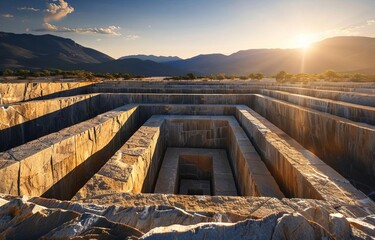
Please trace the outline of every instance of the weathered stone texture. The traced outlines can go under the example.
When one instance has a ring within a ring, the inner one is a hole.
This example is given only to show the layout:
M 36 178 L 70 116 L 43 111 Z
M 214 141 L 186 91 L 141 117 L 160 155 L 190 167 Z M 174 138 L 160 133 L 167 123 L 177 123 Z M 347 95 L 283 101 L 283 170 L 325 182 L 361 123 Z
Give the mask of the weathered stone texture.
M 341 174 L 349 179 L 353 179 L 361 184 L 366 185 L 373 189 L 375 181 L 375 175 L 374 171 L 375 167 L 375 150 L 375 127 L 367 124 L 358 123 L 325 113 L 310 109 L 293 105 L 292 104 L 259 95 L 254 95 L 254 101 L 250 107 L 297 141 L 304 147 L 313 153 Z
M 310 152 L 303 149 L 303 147 L 276 127 L 271 124 L 248 107 L 238 107 L 236 116 L 251 140 L 256 143 L 257 148 L 260 154 L 284 193 L 291 197 L 322 199 L 326 200 L 337 206 L 350 204 L 355 205 L 362 205 L 366 206 L 368 202 L 372 208 L 375 204 L 370 200 L 364 194 L 353 187 L 348 181 Z
M 352 92 L 337 91 L 335 90 L 331 91 L 327 90 L 323 90 L 303 88 L 276 86 L 278 87 L 270 87 L 270 89 L 285 91 L 292 93 L 311 96 L 313 97 L 325 99 L 331 99 L 333 100 L 345 102 L 357 104 L 366 106 L 375 107 L 375 94 L 371 94 Z
M 324 99 L 296 94 L 292 94 L 287 92 L 279 91 L 275 91 L 264 89 L 260 90 L 260 92 L 263 95 L 278 99 L 284 101 L 301 106 L 332 114 L 338 116 L 354 121 L 359 122 L 375 125 L 375 107 L 364 106 L 356 104 L 344 102 L 337 101 L 328 99 Z
M 22 195 L 38 196 L 48 191 L 52 191 L 55 197 L 61 198 L 65 198 L 74 192 L 74 186 L 78 184 L 84 179 L 81 174 L 88 176 L 95 174 L 95 169 L 105 163 L 106 156 L 115 150 L 120 141 L 124 141 L 136 124 L 137 118 L 137 107 L 133 106 L 126 106 L 96 117 L 95 118 L 71 127 L 65 129 L 57 133 L 51 134 L 23 145 L 2 153 L 2 157 L 6 160 L 13 159 L 5 166 L 0 169 L 10 175 L 7 181 L 0 183 L 1 188 L 11 189 L 10 193 Z M 16 162 L 19 166 L 19 174 L 12 174 L 15 170 Z
M 89 229 L 98 228 L 96 237 L 112 235 L 125 237 L 130 236 L 146 239 L 151 238 L 174 238 L 178 237 L 199 238 L 210 236 L 220 239 L 231 238 L 238 235 L 238 239 L 252 239 L 257 236 L 261 239 L 267 238 L 278 239 L 286 237 L 290 239 L 310 238 L 315 239 L 325 237 L 336 239 L 350 239 L 354 237 L 365 237 L 372 236 L 371 228 L 372 217 L 360 218 L 345 218 L 333 209 L 325 206 L 321 201 L 307 200 L 299 200 L 293 204 L 300 206 L 296 210 L 275 199 L 265 198 L 217 197 L 165 195 L 138 195 L 132 196 L 124 194 L 118 198 L 122 203 L 116 201 L 117 206 L 107 206 L 79 204 L 72 202 L 60 202 L 55 200 L 38 198 L 13 198 L 0 207 L 0 230 L 3 237 L 21 238 L 27 236 L 28 229 L 38 229 L 27 237 L 61 237 L 84 236 L 90 233 Z M 183 210 L 172 205 L 184 204 Z M 165 202 L 164 206 L 154 204 L 157 202 Z M 200 212 L 200 214 L 195 214 L 188 211 Z M 138 207 L 133 206 L 138 201 Z
M 73 199 L 83 199 L 92 197 L 98 195 L 120 192 L 125 192 L 140 193 L 142 190 L 147 191 L 151 191 L 155 181 L 158 167 L 162 152 L 164 141 L 161 135 L 164 119 L 152 118 L 143 125 L 109 160 L 77 193 Z M 157 171 L 154 173 L 149 173 L 152 171 Z
M 66 82 L 0 83 L 0 239 L 177 239 L 375 239 L 375 203 L 370 198 L 375 194 L 375 109 L 375 85 L 368 83 L 337 83 L 281 84 L 267 80 L 262 82 L 235 80 L 213 81 L 166 81 L 159 79 L 146 80 L 110 81 L 95 84 Z
M 0 83 L 0 104 L 7 104 L 17 102 L 25 101 L 27 100 L 45 97 L 59 97 L 63 96 L 76 95 L 86 93 L 88 86 L 92 84 L 91 82 L 24 82 L 22 83 Z
M 59 98 L 51 100 L 43 100 L 18 103 L 7 106 L 0 107 L 0 139 L 6 139 L 6 141 L 0 141 L 0 151 L 4 151 L 23 144 L 29 141 L 34 140 L 45 135 L 55 132 L 78 123 L 89 119 L 103 112 L 104 108 L 98 107 L 93 107 L 100 105 L 100 97 L 97 95 L 83 95 L 67 98 Z

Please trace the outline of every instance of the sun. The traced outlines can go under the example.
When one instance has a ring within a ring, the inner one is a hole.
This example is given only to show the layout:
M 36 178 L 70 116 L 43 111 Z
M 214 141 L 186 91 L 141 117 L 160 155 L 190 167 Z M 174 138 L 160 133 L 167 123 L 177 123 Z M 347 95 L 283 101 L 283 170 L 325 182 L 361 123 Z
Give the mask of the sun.
M 298 36 L 298 46 L 299 48 L 303 48 L 305 49 L 309 48 L 313 41 L 312 37 L 311 36 L 311 35 L 306 34 L 302 34 Z

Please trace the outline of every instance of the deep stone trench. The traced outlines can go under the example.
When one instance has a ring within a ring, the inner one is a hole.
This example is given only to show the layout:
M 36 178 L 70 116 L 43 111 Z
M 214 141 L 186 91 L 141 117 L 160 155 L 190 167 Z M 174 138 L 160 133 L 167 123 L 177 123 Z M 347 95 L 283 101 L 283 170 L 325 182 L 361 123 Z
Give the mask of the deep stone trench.
M 238 195 L 236 181 L 225 149 L 190 148 L 167 148 L 157 180 L 154 193 L 181 194 L 188 195 L 219 195 L 234 196 Z
M 95 150 L 86 155 L 85 160 L 76 165 L 72 171 L 67 170 L 67 174 L 60 178 L 55 177 L 60 175 L 58 168 L 64 168 L 62 161 L 68 158 L 63 156 L 61 160 L 55 160 L 51 153 L 52 179 L 57 179 L 53 184 L 49 183 L 42 187 L 40 192 L 29 192 L 20 186 L 17 194 L 41 195 L 47 197 L 61 199 L 71 199 L 106 163 L 127 141 L 131 136 L 155 114 L 180 114 L 173 116 L 169 116 L 161 126 L 161 132 L 155 147 L 157 154 L 151 158 L 150 165 L 146 172 L 137 179 L 141 183 L 141 188 L 129 190 L 134 193 L 154 193 L 158 179 L 164 174 L 161 173 L 164 155 L 168 148 L 224 149 L 227 153 L 232 174 L 235 181 L 235 193 L 232 192 L 228 195 L 291 197 L 302 197 L 291 190 L 297 186 L 287 186 L 284 177 L 271 168 L 269 164 L 264 169 L 269 173 L 250 172 L 257 169 L 259 164 L 245 167 L 240 167 L 255 161 L 247 161 L 245 156 L 264 160 L 265 156 L 261 152 L 260 142 L 256 139 L 249 137 L 249 132 L 245 131 L 248 135 L 241 133 L 239 139 L 235 133 L 241 130 L 242 123 L 229 131 L 225 121 L 200 118 L 199 116 L 209 116 L 222 115 L 235 116 L 236 111 L 234 105 L 207 105 L 177 106 L 158 104 L 144 104 L 137 107 L 137 112 L 134 118 L 127 123 L 121 126 L 106 144 L 100 146 Z M 42 141 L 44 135 L 59 131 L 67 127 L 73 126 L 68 132 L 72 133 L 75 125 L 85 125 L 89 119 L 103 113 L 102 119 L 108 111 L 122 105 L 126 102 L 154 102 L 163 102 L 167 99 L 157 99 L 158 96 L 124 95 L 116 95 L 104 94 L 90 97 L 83 100 L 78 100 L 65 108 L 14 126 L 0 132 L 4 138 L 10 134 L 17 136 L 14 141 L 1 146 L 6 150 L 19 145 L 21 151 L 24 143 L 39 138 L 38 141 Z M 257 98 L 250 98 L 246 95 L 238 96 L 231 95 L 221 103 L 234 104 L 242 103 L 250 106 L 303 145 L 325 160 L 331 153 L 324 155 L 309 143 L 299 137 L 301 133 L 297 129 L 299 125 L 285 127 L 288 119 L 283 116 L 276 120 L 283 108 L 275 108 L 275 103 L 271 107 Z M 178 95 L 172 98 L 168 97 L 168 101 L 180 103 L 199 103 L 214 102 L 218 99 L 214 97 L 201 98 L 197 95 L 193 96 Z M 371 183 L 364 177 L 352 172 L 345 172 L 339 164 L 326 162 L 348 178 L 358 182 L 359 188 L 363 189 L 360 185 L 372 187 Z M 173 193 L 198 194 L 206 192 L 201 188 L 194 188 L 181 191 L 181 180 L 192 180 L 179 176 L 176 181 L 178 190 L 173 189 Z M 236 142 L 248 141 L 251 145 L 250 138 L 255 147 L 251 146 L 251 152 L 244 153 Z M 306 185 L 310 192 L 303 195 L 307 198 L 321 199 L 313 187 Z M 185 120 L 177 117 L 185 114 L 196 115 L 192 119 Z M 216 195 L 211 175 L 209 194 Z M 359 163 L 349 169 L 365 168 Z M 41 122 L 51 122 L 47 128 L 42 126 Z M 97 138 L 101 138 L 100 131 L 95 133 Z M 54 121 L 58 118 L 66 119 L 63 121 Z M 272 185 L 271 190 L 265 186 Z M 89 133 L 88 139 L 93 138 Z M 96 128 L 93 124 L 94 133 Z M 108 129 L 112 129 L 108 124 Z
M 213 173 L 214 171 L 213 166 L 212 157 L 208 156 L 192 155 L 180 155 L 178 161 L 178 190 L 177 194 L 192 195 L 215 195 L 213 184 Z
M 353 122 L 340 117 L 294 106 L 286 102 L 276 100 L 268 97 L 257 95 L 253 95 L 250 107 L 258 113 L 298 142 L 304 147 L 317 156 L 351 182 L 354 186 L 362 191 L 375 201 L 375 176 L 372 165 L 375 158 L 375 151 L 373 151 L 375 144 L 375 132 L 373 128 L 366 124 Z
M 120 150 L 122 160 L 126 162 L 133 158 L 130 169 L 126 170 L 130 174 L 126 179 L 125 187 L 120 190 L 135 193 L 164 193 L 177 194 L 181 192 L 181 185 L 186 184 L 181 180 L 209 180 L 209 195 L 225 195 L 264 196 L 283 197 L 284 195 L 262 161 L 244 132 L 236 121 L 234 117 L 224 116 L 206 116 L 154 115 L 126 142 Z M 214 178 L 204 177 L 186 177 L 181 171 L 181 156 L 194 155 L 196 159 L 208 159 L 215 154 L 214 167 L 211 172 Z M 167 154 L 169 150 L 186 153 L 173 158 L 178 160 L 166 164 L 166 159 L 174 159 Z M 111 169 L 112 160 L 99 171 L 98 176 L 105 172 L 105 168 Z M 219 156 L 214 151 L 215 149 L 223 151 Z M 187 195 L 189 189 L 182 190 Z M 225 161 L 221 159 L 226 154 Z M 91 190 L 91 185 L 86 187 Z M 252 169 L 252 165 L 257 167 Z
M 45 238 L 56 236 L 63 238 L 78 237 L 102 237 L 126 238 L 135 233 L 137 237 L 152 238 L 217 235 L 216 238 L 266 236 L 278 238 L 334 238 L 343 239 L 373 237 L 372 218 L 375 211 L 374 202 L 351 184 L 348 180 L 370 190 L 374 182 L 375 136 L 375 110 L 358 104 L 347 105 L 340 100 L 332 104 L 328 98 L 344 97 L 342 101 L 367 103 L 375 107 L 375 91 L 372 83 L 371 95 L 364 98 L 358 94 L 340 92 L 334 83 L 317 99 L 305 98 L 309 94 L 320 93 L 314 90 L 304 90 L 301 86 L 290 88 L 294 95 L 284 92 L 275 94 L 273 90 L 290 90 L 283 84 L 242 81 L 174 81 L 142 80 L 99 83 L 89 90 L 125 92 L 130 94 L 115 94 L 107 93 L 11 104 L 37 96 L 46 97 L 61 96 L 32 83 L 33 89 L 23 91 L 26 96 L 18 96 L 12 92 L 0 100 L 11 101 L 8 108 L 0 108 L 0 139 L 10 138 L 9 142 L 0 141 L 0 177 L 0 204 L 4 221 L 2 235 L 6 238 Z M 37 196 L 67 200 L 62 202 Z M 202 94 L 171 94 L 169 92 Z M 320 82 L 314 86 L 326 85 Z

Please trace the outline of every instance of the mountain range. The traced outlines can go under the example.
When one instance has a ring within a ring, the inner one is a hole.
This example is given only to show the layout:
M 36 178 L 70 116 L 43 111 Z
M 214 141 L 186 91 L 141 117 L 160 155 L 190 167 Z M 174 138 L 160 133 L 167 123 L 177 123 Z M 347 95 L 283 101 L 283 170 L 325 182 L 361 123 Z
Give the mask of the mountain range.
M 111 57 L 93 49 L 83 47 L 72 40 L 51 35 L 42 35 L 20 34 L 8 33 L 0 32 L 0 64 L 1 68 L 28 68 L 32 69 L 47 68 L 59 68 L 63 69 L 75 64 L 84 63 L 100 63 L 113 60 Z
M 142 60 L 148 60 L 159 63 L 162 63 L 174 61 L 178 61 L 182 60 L 182 59 L 176 56 L 162 56 L 148 55 L 144 55 L 141 54 L 137 55 L 130 55 L 119 58 L 119 60 L 128 59 L 134 58 Z
M 184 75 L 191 72 L 200 75 L 217 74 L 222 73 L 240 75 L 258 72 L 266 74 L 274 74 L 282 70 L 292 73 L 304 72 L 309 73 L 321 72 L 330 69 L 343 72 L 375 73 L 375 38 L 363 37 L 335 37 L 314 43 L 307 49 L 257 49 L 243 50 L 230 55 L 216 54 L 200 55 L 187 59 L 181 59 L 177 57 L 168 57 L 149 55 L 136 55 L 126 56 L 116 60 L 105 54 L 90 48 L 83 47 L 70 39 L 49 35 L 19 34 L 0 32 L 0 69 L 30 69 L 34 70 L 41 69 L 86 70 L 96 72 L 125 72 L 137 75 L 156 76 L 169 76 Z

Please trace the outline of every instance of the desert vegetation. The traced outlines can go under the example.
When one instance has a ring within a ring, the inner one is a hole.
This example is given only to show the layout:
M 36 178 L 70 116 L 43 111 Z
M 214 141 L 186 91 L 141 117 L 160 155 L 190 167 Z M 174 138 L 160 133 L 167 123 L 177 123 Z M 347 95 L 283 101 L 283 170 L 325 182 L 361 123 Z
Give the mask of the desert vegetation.
M 166 77 L 165 80 L 193 80 L 197 79 L 216 80 L 220 80 L 229 79 L 233 80 L 237 79 L 244 80 L 260 81 L 264 78 L 275 78 L 278 83 L 304 83 L 316 81 L 347 82 L 345 81 L 358 82 L 375 82 L 375 74 L 349 73 L 343 73 L 332 70 L 327 70 L 321 73 L 299 73 L 295 74 L 287 72 L 283 70 L 272 76 L 267 76 L 261 73 L 251 73 L 247 75 L 242 75 L 242 76 L 226 74 L 202 75 L 197 75 L 193 73 L 189 73 L 183 76 Z M 83 80 L 108 79 L 106 80 L 117 79 L 128 80 L 134 78 L 143 78 L 146 76 L 140 76 L 127 73 L 94 73 L 89 71 L 79 70 L 68 71 L 62 70 L 40 70 L 36 71 L 20 69 L 18 70 L 12 70 L 9 69 L 5 70 L 0 70 L 0 76 L 7 77 L 17 77 L 17 79 L 25 79 L 39 77 L 55 77 L 60 76 L 63 78 L 79 78 Z
M 128 73 L 94 73 L 89 71 L 79 70 L 68 71 L 62 70 L 56 69 L 58 70 L 41 70 L 35 71 L 19 69 L 21 70 L 13 70 L 7 69 L 0 72 L 0 76 L 7 77 L 16 77 L 19 79 L 24 79 L 36 77 L 51 77 L 60 76 L 63 78 L 79 78 L 85 80 L 95 80 L 96 78 L 113 79 L 122 79 L 126 80 L 134 78 L 144 78 L 144 76 L 133 75 Z
M 274 76 L 277 82 L 284 83 L 308 82 L 315 81 L 321 81 L 344 82 L 348 81 L 355 82 L 375 82 L 375 74 L 348 73 L 340 73 L 333 70 L 327 70 L 323 72 L 315 74 L 301 73 L 296 74 L 288 73 L 285 71 L 281 71 Z
M 194 74 L 190 73 L 185 76 L 178 76 L 166 78 L 164 79 L 169 80 L 187 80 L 200 79 L 219 80 L 230 79 L 234 80 L 236 79 L 258 81 L 262 80 L 264 78 L 275 78 L 277 82 L 282 83 L 300 83 L 318 81 L 344 82 L 348 81 L 355 82 L 375 82 L 375 74 L 348 73 L 341 73 L 334 70 L 327 70 L 321 73 L 299 73 L 295 74 L 286 72 L 282 70 L 273 76 L 267 76 L 261 73 L 251 73 L 247 75 L 238 76 L 236 75 L 221 74 L 204 76 L 195 76 Z

